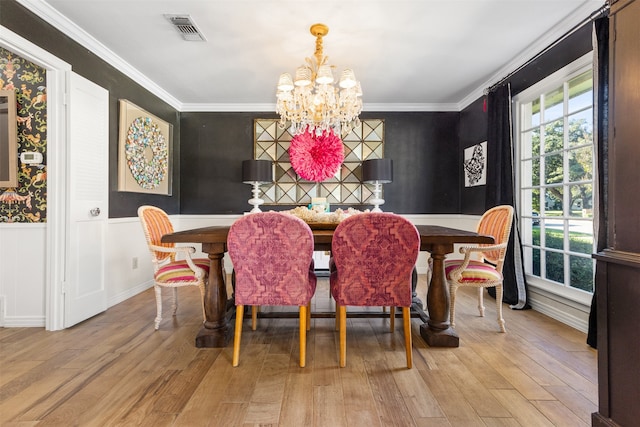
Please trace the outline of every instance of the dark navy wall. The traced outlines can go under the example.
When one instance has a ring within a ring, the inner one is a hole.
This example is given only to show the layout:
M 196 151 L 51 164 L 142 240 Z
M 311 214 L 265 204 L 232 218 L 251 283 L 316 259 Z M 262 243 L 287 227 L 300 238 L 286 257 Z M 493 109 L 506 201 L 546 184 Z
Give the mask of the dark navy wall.
M 253 158 L 253 122 L 255 118 L 271 118 L 276 116 L 272 114 L 258 113 L 181 113 L 181 167 L 182 173 L 181 212 L 185 214 L 238 214 L 248 210 L 247 200 L 252 197 L 250 185 L 241 183 L 241 161 Z
M 592 25 L 588 23 L 577 30 L 504 80 L 510 83 L 512 96 L 514 96 L 558 70 L 586 54 L 592 50 Z M 462 160 L 465 148 L 487 140 L 487 116 L 484 110 L 484 96 L 465 108 L 460 114 L 459 155 Z M 485 194 L 486 186 L 482 186 L 465 188 L 462 164 L 460 159 L 460 207 L 459 212 L 465 214 L 481 214 L 486 210 L 485 201 Z
M 361 118 L 383 119 L 385 126 L 385 156 L 394 160 L 394 179 L 392 183 L 384 185 L 384 210 L 399 213 L 445 213 L 458 212 L 459 189 L 458 164 L 458 113 L 362 113 Z M 247 201 L 251 196 L 251 186 L 241 183 L 241 162 L 253 157 L 253 120 L 257 118 L 274 118 L 278 116 L 268 113 L 183 113 L 181 121 L 181 167 L 182 173 L 181 212 L 185 214 L 240 214 L 248 209 Z M 272 209 L 286 209 L 290 206 L 279 206 Z M 354 206 L 362 210 L 370 206 Z
M 459 152 L 460 158 L 460 165 L 458 169 L 460 184 L 460 213 L 481 215 L 485 210 L 485 194 L 486 186 L 464 187 L 464 170 L 462 166 L 464 155 L 464 150 L 479 143 L 486 141 L 487 137 L 487 114 L 484 110 L 484 99 L 482 98 L 477 100 L 465 108 L 460 114 Z

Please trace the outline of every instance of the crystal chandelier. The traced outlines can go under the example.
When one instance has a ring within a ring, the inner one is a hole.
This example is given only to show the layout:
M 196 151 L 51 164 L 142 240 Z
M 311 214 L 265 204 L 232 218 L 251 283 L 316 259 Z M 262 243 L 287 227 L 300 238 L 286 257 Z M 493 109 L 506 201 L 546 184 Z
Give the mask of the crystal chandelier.
M 276 111 L 280 116 L 280 126 L 284 128 L 289 124 L 291 135 L 297 135 L 307 130 L 320 135 L 324 131 L 333 130 L 336 135 L 346 136 L 354 127 L 360 124 L 358 116 L 362 110 L 362 92 L 360 82 L 356 80 L 353 70 L 345 69 L 342 73 L 337 88 L 334 84 L 333 67 L 328 64 L 328 57 L 323 55 L 322 38 L 328 34 L 328 27 L 323 24 L 313 24 L 310 29 L 311 34 L 316 37 L 316 48 L 313 58 L 305 58 L 306 64 L 297 68 L 294 81 L 289 73 L 284 73 L 280 75 L 277 87 L 277 96 Z

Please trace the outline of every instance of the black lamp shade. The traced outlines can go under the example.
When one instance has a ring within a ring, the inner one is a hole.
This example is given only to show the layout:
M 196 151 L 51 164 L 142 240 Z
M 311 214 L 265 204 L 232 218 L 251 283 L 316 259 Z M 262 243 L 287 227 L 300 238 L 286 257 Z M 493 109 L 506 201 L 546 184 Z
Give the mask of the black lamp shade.
M 362 164 L 362 178 L 363 182 L 372 183 L 372 182 L 385 183 L 390 183 L 393 179 L 393 166 L 392 159 L 384 158 L 382 159 L 373 159 L 365 160 Z
M 260 182 L 262 183 L 273 182 L 273 173 L 272 162 L 268 160 L 245 160 L 242 164 L 242 179 L 243 183 L 249 183 Z

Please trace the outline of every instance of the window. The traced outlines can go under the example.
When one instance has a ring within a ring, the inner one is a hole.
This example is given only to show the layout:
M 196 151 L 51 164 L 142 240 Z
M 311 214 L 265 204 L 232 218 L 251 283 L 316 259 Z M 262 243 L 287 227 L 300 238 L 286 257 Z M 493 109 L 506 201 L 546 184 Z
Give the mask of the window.
M 548 289 L 571 295 L 593 292 L 595 263 L 590 256 L 594 251 L 593 224 L 593 175 L 594 167 L 593 124 L 593 82 L 590 53 L 515 97 L 517 136 L 519 204 L 525 272 L 537 284 L 542 284 Z

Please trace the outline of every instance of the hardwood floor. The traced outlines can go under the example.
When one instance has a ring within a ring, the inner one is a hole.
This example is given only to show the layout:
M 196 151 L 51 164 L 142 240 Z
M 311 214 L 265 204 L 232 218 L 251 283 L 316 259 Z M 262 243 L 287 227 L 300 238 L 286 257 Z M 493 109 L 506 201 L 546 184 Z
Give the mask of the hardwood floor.
M 298 368 L 297 319 L 259 318 L 258 331 L 251 331 L 249 320 L 244 324 L 239 367 L 231 367 L 232 344 L 222 349 L 195 349 L 193 340 L 200 325 L 196 288 L 180 290 L 181 303 L 176 318 L 164 318 L 157 332 L 152 328 L 155 313 L 154 292 L 150 289 L 70 329 L 48 333 L 41 328 L 0 328 L 0 426 L 367 426 L 590 426 L 590 414 L 597 410 L 596 352 L 585 344 L 585 334 L 531 310 L 514 312 L 505 306 L 506 334 L 498 333 L 494 300 L 486 298 L 486 318 L 477 317 L 475 290 L 459 289 L 456 308 L 460 348 L 429 348 L 419 335 L 419 318 L 412 319 L 414 368 L 407 371 L 401 321 L 396 321 L 396 331 L 391 335 L 387 318 L 349 318 L 347 337 L 347 368 L 338 368 L 338 339 L 332 318 L 313 318 L 308 338 L 307 368 Z M 321 278 L 313 305 L 314 311 L 331 310 L 327 278 Z M 419 295 L 425 296 L 425 277 L 419 277 Z

